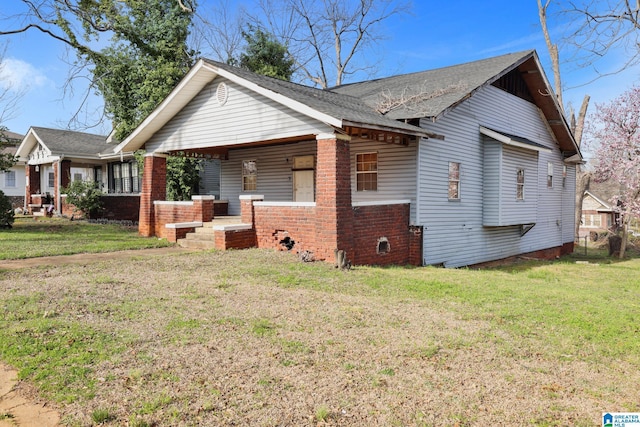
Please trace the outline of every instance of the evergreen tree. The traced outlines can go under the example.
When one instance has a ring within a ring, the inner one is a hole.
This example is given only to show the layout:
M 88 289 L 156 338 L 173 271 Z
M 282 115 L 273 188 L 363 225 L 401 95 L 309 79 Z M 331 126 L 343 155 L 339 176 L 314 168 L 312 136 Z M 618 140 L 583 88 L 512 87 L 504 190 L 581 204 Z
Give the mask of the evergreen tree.
M 248 29 L 242 32 L 243 37 L 247 44 L 245 51 L 241 54 L 238 62 L 240 67 L 263 75 L 289 81 L 294 71 L 294 67 L 295 61 L 289 54 L 286 47 L 277 41 L 274 36 L 250 25 Z

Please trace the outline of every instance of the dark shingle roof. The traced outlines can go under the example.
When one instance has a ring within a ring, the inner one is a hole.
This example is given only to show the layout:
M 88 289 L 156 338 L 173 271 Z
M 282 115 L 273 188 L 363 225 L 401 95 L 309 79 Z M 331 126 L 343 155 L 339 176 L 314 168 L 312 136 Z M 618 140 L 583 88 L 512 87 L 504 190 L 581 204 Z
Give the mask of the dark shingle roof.
M 360 99 L 349 94 L 340 93 L 329 90 L 324 90 L 261 75 L 245 70 L 207 59 L 203 60 L 219 68 L 224 69 L 242 78 L 259 86 L 304 104 L 320 112 L 350 123 L 374 125 L 399 129 L 414 132 L 425 133 L 424 129 L 398 121 L 380 114 Z
M 52 153 L 70 156 L 75 155 L 98 155 L 106 150 L 112 151 L 116 144 L 106 144 L 106 136 L 67 130 L 54 129 L 39 127 L 32 127 L 32 129 L 37 136 Z
M 427 117 L 435 117 L 464 100 L 475 90 L 484 85 L 492 82 L 534 54 L 534 51 L 524 51 L 467 63 L 431 70 L 395 76 L 357 83 L 343 85 L 330 89 L 337 93 L 348 95 L 361 99 L 372 108 L 378 107 L 387 99 L 397 100 L 403 98 L 408 100 L 403 105 L 399 105 L 386 113 L 387 117 L 395 119 L 405 119 Z

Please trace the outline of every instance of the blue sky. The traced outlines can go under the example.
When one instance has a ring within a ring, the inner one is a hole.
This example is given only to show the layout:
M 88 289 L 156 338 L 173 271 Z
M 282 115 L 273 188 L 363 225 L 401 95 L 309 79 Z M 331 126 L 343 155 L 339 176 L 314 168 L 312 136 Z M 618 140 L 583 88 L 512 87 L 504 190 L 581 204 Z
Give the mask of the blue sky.
M 446 1 L 416 0 L 411 15 L 398 16 L 384 23 L 385 39 L 376 47 L 384 59 L 380 65 L 380 76 L 431 69 L 529 49 L 537 49 L 550 83 L 553 79 L 547 52 L 539 22 L 535 0 L 506 0 L 482 1 L 452 0 Z M 0 86 L 9 82 L 25 91 L 14 118 L 2 123 L 14 132 L 26 133 L 30 126 L 65 128 L 81 102 L 82 84 L 77 84 L 74 91 L 64 88 L 73 56 L 62 43 L 36 31 L 1 38 L 0 43 L 9 42 L 4 57 L 4 68 L 0 77 Z M 590 111 L 594 111 L 594 104 L 611 101 L 640 80 L 640 69 L 636 68 L 614 76 L 601 78 L 588 84 L 596 75 L 593 70 L 577 68 L 575 64 L 562 63 L 565 92 L 565 103 L 570 102 L 578 109 L 585 94 L 590 94 L 592 99 Z M 0 26 L 4 29 L 12 24 L 1 19 L 23 9 L 20 0 L 3 0 L 0 16 Z M 611 56 L 599 66 L 602 73 L 615 68 L 624 58 Z M 99 97 L 91 97 L 87 114 L 92 115 L 101 105 Z M 568 24 L 550 22 L 552 35 L 557 37 Z M 88 131 L 96 133 L 109 133 L 109 124 Z M 201 10 L 214 0 L 201 0 Z

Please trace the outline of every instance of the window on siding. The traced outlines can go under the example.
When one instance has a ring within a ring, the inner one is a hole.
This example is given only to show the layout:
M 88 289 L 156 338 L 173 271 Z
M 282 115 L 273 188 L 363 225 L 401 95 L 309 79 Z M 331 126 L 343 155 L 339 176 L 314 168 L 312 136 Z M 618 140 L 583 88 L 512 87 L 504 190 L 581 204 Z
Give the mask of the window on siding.
M 257 164 L 255 160 L 246 160 L 242 162 L 242 191 L 253 191 L 257 190 Z
M 451 200 L 460 200 L 460 163 L 454 162 L 449 162 L 448 177 L 448 198 Z
M 524 193 L 525 177 L 525 173 L 524 169 L 519 169 L 517 170 L 516 191 L 516 200 L 524 200 Z
M 563 165 L 562 174 L 562 187 L 565 188 L 566 188 L 567 174 L 567 166 L 565 165 Z
M 95 167 L 94 170 L 94 181 L 99 184 L 100 188 L 102 188 L 102 184 L 103 172 L 101 167 Z
M 48 175 L 48 188 L 54 188 L 55 186 L 54 172 L 49 172 Z
M 73 177 L 73 181 L 83 181 L 83 177 L 82 173 L 74 173 Z
M 378 155 L 377 151 L 372 153 L 361 153 L 356 155 L 356 183 L 357 191 L 377 191 L 378 161 Z
M 109 188 L 108 186 L 109 193 L 138 193 L 140 190 L 140 179 L 138 171 L 138 165 L 136 161 L 131 161 L 129 162 L 123 162 L 111 163 L 109 166 L 110 177 L 109 178 Z
M 547 186 L 548 188 L 552 188 L 553 186 L 553 165 L 550 161 L 548 164 L 547 182 Z
M 5 187 L 7 188 L 11 188 L 16 187 L 16 175 L 15 171 L 6 171 L 5 174 Z

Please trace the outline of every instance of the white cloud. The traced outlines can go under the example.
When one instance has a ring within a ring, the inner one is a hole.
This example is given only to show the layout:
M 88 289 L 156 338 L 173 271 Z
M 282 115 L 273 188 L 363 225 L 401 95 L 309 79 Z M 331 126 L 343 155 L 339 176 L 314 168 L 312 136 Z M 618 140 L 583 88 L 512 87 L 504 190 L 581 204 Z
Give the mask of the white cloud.
M 0 88 L 5 89 L 11 89 L 16 91 L 29 90 L 39 87 L 45 86 L 49 81 L 46 75 L 29 63 L 15 58 L 4 58 L 0 66 Z

